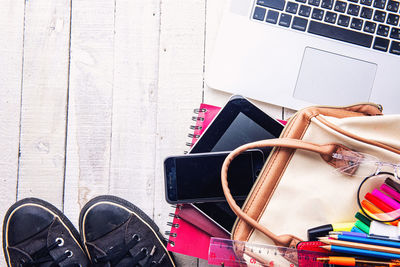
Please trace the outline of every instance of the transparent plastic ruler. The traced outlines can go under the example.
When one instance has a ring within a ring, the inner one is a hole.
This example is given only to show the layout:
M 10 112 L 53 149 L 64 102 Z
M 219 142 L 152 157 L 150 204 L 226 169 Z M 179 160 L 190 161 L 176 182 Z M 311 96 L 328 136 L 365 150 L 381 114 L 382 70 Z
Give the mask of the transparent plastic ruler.
M 324 265 L 316 260 L 317 257 L 327 256 L 318 252 L 306 251 L 299 251 L 296 249 L 271 245 L 255 244 L 246 242 L 217 238 L 211 238 L 208 259 L 208 263 L 214 265 L 235 267 L 238 266 L 252 266 L 289 267 L 323 267 Z

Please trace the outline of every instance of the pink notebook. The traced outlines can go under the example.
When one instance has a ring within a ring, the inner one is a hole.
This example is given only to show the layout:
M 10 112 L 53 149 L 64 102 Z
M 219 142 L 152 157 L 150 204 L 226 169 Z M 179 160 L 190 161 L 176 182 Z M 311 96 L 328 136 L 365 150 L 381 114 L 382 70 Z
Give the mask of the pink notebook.
M 211 236 L 225 236 L 226 239 L 230 237 L 221 229 L 195 208 L 188 204 L 184 204 L 182 205 L 178 205 L 175 211 L 174 217 L 169 235 L 169 240 L 167 248 L 170 251 L 204 259 L 208 259 L 208 249 Z M 190 143 L 187 143 L 188 146 L 193 146 L 198 139 L 218 113 L 221 108 L 207 104 L 201 103 L 199 109 L 195 109 L 194 111 L 197 115 L 192 118 L 197 124 L 189 126 L 193 130 L 193 134 L 188 134 L 192 139 Z M 196 243 L 192 241 L 196 239 Z
M 175 252 L 208 260 L 208 253 L 211 237 L 229 238 L 229 235 L 218 227 L 210 220 L 189 204 L 178 205 L 175 211 L 174 217 L 169 235 L 170 235 L 167 247 L 169 251 Z

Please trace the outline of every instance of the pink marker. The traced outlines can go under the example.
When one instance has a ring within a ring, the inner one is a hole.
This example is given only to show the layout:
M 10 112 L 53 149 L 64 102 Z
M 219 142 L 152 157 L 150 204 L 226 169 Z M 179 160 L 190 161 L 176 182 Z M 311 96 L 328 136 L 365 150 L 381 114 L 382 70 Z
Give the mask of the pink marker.
M 400 194 L 395 190 L 391 187 L 386 184 L 382 184 L 380 188 L 382 191 L 389 195 L 394 199 L 400 202 Z
M 383 193 L 377 189 L 375 189 L 372 191 L 372 195 L 376 196 L 378 198 L 386 204 L 396 210 L 399 210 L 400 208 L 400 203 L 387 196 Z

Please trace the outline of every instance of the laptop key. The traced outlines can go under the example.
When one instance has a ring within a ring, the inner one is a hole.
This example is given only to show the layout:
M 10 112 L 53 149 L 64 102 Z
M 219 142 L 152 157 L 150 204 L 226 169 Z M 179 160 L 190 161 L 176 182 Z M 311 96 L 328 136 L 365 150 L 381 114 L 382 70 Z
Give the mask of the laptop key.
M 308 0 L 308 4 L 315 6 L 319 6 L 320 2 L 320 0 Z
M 295 14 L 297 13 L 298 5 L 297 3 L 292 2 L 288 2 L 286 8 L 286 12 L 290 13 Z
M 270 8 L 280 10 L 284 10 L 285 0 L 258 0 L 257 3 L 259 5 Z
M 345 15 L 341 15 L 343 14 L 339 15 L 338 21 L 338 25 L 346 27 L 348 26 L 350 21 L 350 17 Z
M 347 5 L 347 3 L 345 2 L 340 1 L 336 1 L 335 5 L 334 10 L 338 12 L 344 13 L 346 9 Z
M 384 25 L 380 24 L 379 23 L 377 31 L 377 35 L 384 36 L 388 36 L 389 32 L 389 26 Z
M 325 16 L 325 20 L 323 21 L 334 24 L 336 22 L 337 14 L 338 13 L 332 13 L 334 12 L 327 11 Z
M 266 22 L 274 24 L 276 24 L 278 20 L 279 12 L 272 10 L 268 10 L 266 20 Z
M 299 11 L 299 13 L 298 13 L 300 16 L 309 17 L 311 12 L 311 7 L 305 5 L 301 5 Z
M 253 15 L 253 19 L 254 19 L 258 20 L 263 21 L 265 16 L 266 10 L 266 9 L 259 7 L 255 7 L 254 13 Z
M 332 9 L 333 5 L 333 2 L 335 1 L 331 0 L 322 0 L 321 7 L 327 9 Z
M 308 20 L 303 18 L 298 17 L 294 17 L 292 25 L 292 28 L 297 30 L 304 31 L 306 30 L 308 22 Z
M 352 4 L 349 4 L 348 11 L 347 9 L 347 14 L 353 15 L 354 16 L 358 16 L 360 8 L 360 6 Z
M 373 9 L 366 7 L 362 7 L 360 15 L 360 17 L 368 19 L 371 19 L 371 17 L 372 19 Z
M 348 0 L 348 1 L 356 3 L 358 3 L 358 0 Z
M 360 19 L 356 18 L 352 18 L 351 24 L 350 27 L 357 30 L 361 30 L 362 28 L 363 21 Z
M 390 35 L 390 39 L 391 38 L 395 39 L 400 40 L 400 29 L 398 28 L 392 28 Z
M 399 15 L 393 14 L 394 13 L 389 13 L 387 17 L 387 19 L 386 23 L 394 26 L 397 26 L 399 22 Z
M 386 0 L 374 0 L 373 6 L 376 8 L 384 9 L 385 8 Z
M 379 37 L 376 37 L 373 45 L 373 49 L 375 49 L 380 51 L 387 52 L 390 40 Z
M 374 33 L 376 28 L 376 23 L 370 21 L 366 21 L 364 27 L 364 31 L 370 33 Z
M 280 17 L 279 24 L 280 26 L 289 27 L 291 22 L 292 16 L 288 14 L 282 13 Z
M 395 1 L 389 0 L 387 5 L 386 10 L 397 13 L 399 9 L 399 2 Z
M 311 16 L 314 19 L 321 20 L 323 19 L 324 11 L 322 9 L 314 8 Z
M 391 44 L 389 51 L 389 52 L 393 54 L 400 55 L 400 42 L 392 41 Z
M 372 2 L 372 0 L 361 0 L 360 3 L 360 4 L 364 5 L 371 6 Z
M 306 0 L 295 0 L 295 1 L 303 3 L 306 3 Z
M 371 35 L 360 32 L 342 28 L 334 25 L 321 23 L 316 21 L 311 20 L 309 24 L 308 31 L 310 33 L 330 38 L 346 42 L 365 47 L 371 47 L 373 36 Z
M 376 10 L 375 11 L 373 19 L 374 21 L 383 22 L 384 22 L 386 17 L 386 13 L 384 11 Z

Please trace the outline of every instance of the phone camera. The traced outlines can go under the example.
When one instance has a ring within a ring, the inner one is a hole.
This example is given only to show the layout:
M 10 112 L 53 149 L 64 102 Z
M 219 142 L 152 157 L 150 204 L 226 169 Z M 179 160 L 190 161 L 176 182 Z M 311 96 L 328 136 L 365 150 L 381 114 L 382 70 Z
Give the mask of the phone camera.
M 257 169 L 255 172 L 255 176 L 258 177 L 261 171 L 261 169 Z

